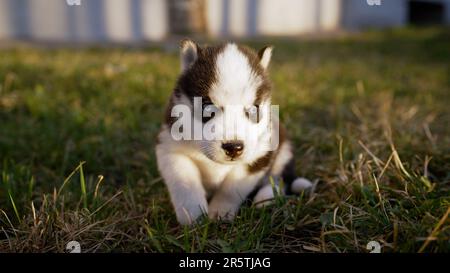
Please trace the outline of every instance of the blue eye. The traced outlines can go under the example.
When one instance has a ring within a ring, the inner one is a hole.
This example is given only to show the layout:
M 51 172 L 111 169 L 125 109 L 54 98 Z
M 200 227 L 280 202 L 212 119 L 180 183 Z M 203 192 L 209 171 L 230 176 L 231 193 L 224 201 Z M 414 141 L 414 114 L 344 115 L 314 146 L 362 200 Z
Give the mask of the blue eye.
M 214 111 L 214 106 L 212 105 L 207 105 L 204 109 L 205 112 L 209 112 L 210 113 Z
M 203 104 L 203 108 L 202 119 L 203 123 L 205 123 L 210 120 L 215 116 L 215 112 L 216 113 L 218 108 L 213 104 Z
M 255 123 L 259 123 L 259 122 L 261 118 L 260 116 L 259 105 L 254 105 L 246 109 L 245 110 L 245 114 L 247 118 L 251 121 Z

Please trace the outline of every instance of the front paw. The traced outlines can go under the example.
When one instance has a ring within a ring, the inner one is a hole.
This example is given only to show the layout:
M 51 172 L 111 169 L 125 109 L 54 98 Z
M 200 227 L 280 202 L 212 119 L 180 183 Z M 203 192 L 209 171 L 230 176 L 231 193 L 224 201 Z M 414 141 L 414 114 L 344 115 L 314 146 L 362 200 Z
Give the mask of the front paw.
M 235 217 L 237 210 L 238 206 L 232 203 L 228 202 L 223 202 L 215 201 L 217 202 L 212 201 L 209 205 L 208 210 L 208 214 L 209 218 L 213 220 L 217 220 L 232 221 Z
M 194 224 L 197 220 L 199 218 L 203 215 L 208 213 L 208 209 L 204 205 L 198 204 L 199 205 L 189 206 L 185 206 L 177 207 L 175 210 L 178 222 L 182 225 L 190 225 Z

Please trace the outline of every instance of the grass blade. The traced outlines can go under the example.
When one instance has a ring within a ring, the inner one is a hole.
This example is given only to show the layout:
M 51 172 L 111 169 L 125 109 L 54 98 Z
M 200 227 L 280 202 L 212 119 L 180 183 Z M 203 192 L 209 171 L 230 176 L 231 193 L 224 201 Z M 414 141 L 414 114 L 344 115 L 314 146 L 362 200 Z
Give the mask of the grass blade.
M 87 199 L 86 184 L 83 169 L 83 163 L 80 163 L 80 169 L 79 167 L 80 173 L 80 183 L 82 196 L 83 202 L 83 206 L 86 210 L 88 204 Z

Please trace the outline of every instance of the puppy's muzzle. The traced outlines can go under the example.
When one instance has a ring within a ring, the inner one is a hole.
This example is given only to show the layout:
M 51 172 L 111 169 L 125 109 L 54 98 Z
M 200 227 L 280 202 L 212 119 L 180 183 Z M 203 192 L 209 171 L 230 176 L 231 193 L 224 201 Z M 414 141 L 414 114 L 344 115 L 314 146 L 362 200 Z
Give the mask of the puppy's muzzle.
M 244 145 L 242 141 L 230 141 L 232 142 L 228 142 L 222 143 L 222 148 L 225 152 L 226 155 L 233 159 L 240 156 L 243 152 L 244 148 Z

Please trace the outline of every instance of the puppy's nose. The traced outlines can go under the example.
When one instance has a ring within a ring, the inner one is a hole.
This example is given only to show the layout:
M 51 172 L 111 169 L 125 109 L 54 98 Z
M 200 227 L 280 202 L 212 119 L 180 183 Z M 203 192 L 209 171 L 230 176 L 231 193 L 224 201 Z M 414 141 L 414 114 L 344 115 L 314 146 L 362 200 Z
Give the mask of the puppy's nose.
M 244 147 L 244 145 L 242 141 L 233 141 L 231 142 L 227 142 L 222 144 L 222 148 L 225 152 L 226 155 L 232 158 L 234 158 L 239 156 L 242 154 Z

